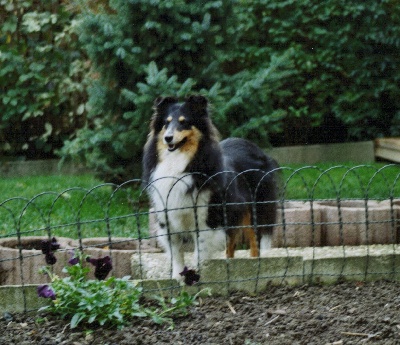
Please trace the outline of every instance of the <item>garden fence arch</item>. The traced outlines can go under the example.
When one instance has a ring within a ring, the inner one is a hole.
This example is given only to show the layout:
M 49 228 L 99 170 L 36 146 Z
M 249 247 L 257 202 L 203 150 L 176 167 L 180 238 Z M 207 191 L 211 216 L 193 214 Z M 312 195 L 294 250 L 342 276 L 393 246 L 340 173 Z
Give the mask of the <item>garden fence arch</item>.
M 276 201 L 277 219 L 273 233 L 272 250 L 260 252 L 260 257 L 250 259 L 245 241 L 239 244 L 234 259 L 226 259 L 223 252 L 204 267 L 192 267 L 200 272 L 199 289 L 203 283 L 213 286 L 223 294 L 238 288 L 257 292 L 267 284 L 292 284 L 308 282 L 331 282 L 343 279 L 363 280 L 376 279 L 400 279 L 400 273 L 400 170 L 399 165 L 391 164 L 378 167 L 371 165 L 348 166 L 340 165 L 324 168 L 314 166 L 282 167 L 273 172 L 279 177 L 279 193 Z M 61 243 L 57 264 L 52 268 L 62 274 L 62 265 L 66 264 L 72 250 L 79 248 L 93 256 L 111 255 L 113 262 L 113 274 L 120 276 L 129 275 L 134 279 L 144 280 L 143 286 L 150 290 L 160 288 L 145 282 L 157 280 L 170 283 L 161 287 L 172 290 L 179 288 L 179 283 L 169 280 L 171 271 L 165 255 L 157 242 L 156 213 L 149 204 L 146 189 L 154 187 L 138 179 L 133 179 L 120 185 L 108 183 L 100 184 L 89 189 L 72 187 L 60 192 L 43 192 L 30 198 L 16 196 L 0 202 L 0 285 L 23 285 L 45 283 L 46 278 L 36 273 L 40 266 L 45 264 L 40 246 L 41 240 L 55 238 Z M 245 173 L 234 175 L 230 172 L 221 172 L 230 175 L 231 181 L 244 177 Z M 191 243 L 187 243 L 188 266 L 191 266 Z M 214 178 L 204 176 L 204 186 L 211 186 Z M 254 231 L 261 225 L 253 218 Z M 193 212 L 196 213 L 197 201 L 193 199 Z M 218 205 L 222 210 L 226 210 L 226 205 Z

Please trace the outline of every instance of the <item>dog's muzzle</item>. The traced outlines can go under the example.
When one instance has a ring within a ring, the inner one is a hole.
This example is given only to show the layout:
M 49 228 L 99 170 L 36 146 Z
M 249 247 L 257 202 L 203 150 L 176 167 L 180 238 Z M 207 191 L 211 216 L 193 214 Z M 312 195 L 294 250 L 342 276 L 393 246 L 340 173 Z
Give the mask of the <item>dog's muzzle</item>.
M 172 152 L 178 149 L 184 145 L 186 143 L 187 139 L 186 137 L 179 142 L 175 144 L 174 142 L 173 144 L 173 136 L 165 136 L 164 139 L 167 145 L 168 145 L 168 149 L 171 153 Z

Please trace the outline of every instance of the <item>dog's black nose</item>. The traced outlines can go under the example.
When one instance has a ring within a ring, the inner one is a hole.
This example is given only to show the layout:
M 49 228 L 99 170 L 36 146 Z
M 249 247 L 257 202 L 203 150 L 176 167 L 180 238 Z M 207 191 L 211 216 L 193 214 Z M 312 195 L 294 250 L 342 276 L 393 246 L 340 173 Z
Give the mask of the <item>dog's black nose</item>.
M 173 136 L 165 136 L 164 138 L 166 142 L 167 143 L 171 143 L 173 139 Z

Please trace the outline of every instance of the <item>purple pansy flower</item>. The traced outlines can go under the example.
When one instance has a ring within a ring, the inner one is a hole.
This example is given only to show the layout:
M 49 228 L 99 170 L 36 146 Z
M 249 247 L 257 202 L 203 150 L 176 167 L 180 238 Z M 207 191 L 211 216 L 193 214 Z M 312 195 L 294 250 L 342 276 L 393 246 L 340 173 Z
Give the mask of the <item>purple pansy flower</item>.
M 89 257 L 85 260 L 95 266 L 95 274 L 94 272 L 95 277 L 99 280 L 104 280 L 108 274 L 112 269 L 112 264 L 111 259 L 108 255 L 103 258 L 93 259 Z
M 60 245 L 57 241 L 55 237 L 53 237 L 50 243 L 51 249 L 52 251 L 56 251 L 56 250 L 60 249 Z
M 75 265 L 79 263 L 79 257 L 75 256 L 75 252 L 74 251 L 70 251 L 69 254 L 71 255 L 71 259 L 67 262 L 71 265 Z
M 79 258 L 77 257 L 73 257 L 67 262 L 71 265 L 75 265 L 79 263 Z
M 45 258 L 46 263 L 49 265 L 54 265 L 56 263 L 57 259 L 54 254 L 53 252 L 48 252 L 50 253 L 46 253 Z
M 54 237 L 50 240 L 43 240 L 41 243 L 42 254 L 47 254 L 53 251 L 55 251 L 59 249 L 60 248 L 60 244 L 57 241 L 55 237 Z
M 43 254 L 45 254 L 45 259 L 46 263 L 50 265 L 54 265 L 55 264 L 57 260 L 53 252 L 54 251 L 58 250 L 60 248 L 60 244 L 57 241 L 55 237 L 54 237 L 50 240 L 43 240 L 41 243 L 41 249 Z
M 190 270 L 185 266 L 183 271 L 179 274 L 182 276 L 184 276 L 184 280 L 185 284 L 190 286 L 196 284 L 200 279 L 200 275 L 195 272 L 197 271 L 193 270 Z
M 56 296 L 53 290 L 47 285 L 41 285 L 37 287 L 38 296 L 41 297 L 46 298 L 50 298 L 53 300 L 57 299 L 56 298 Z

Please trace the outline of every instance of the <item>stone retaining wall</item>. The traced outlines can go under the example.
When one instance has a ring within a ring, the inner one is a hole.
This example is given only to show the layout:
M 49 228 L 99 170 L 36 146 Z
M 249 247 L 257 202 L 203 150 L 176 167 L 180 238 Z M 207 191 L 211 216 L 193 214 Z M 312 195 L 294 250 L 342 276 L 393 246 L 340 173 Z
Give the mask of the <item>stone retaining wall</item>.
M 112 274 L 117 277 L 121 277 L 131 275 L 131 255 L 138 253 L 160 253 L 161 249 L 153 247 L 150 241 L 146 240 L 141 241 L 125 238 L 113 238 L 111 244 L 108 238 L 91 238 L 83 239 L 81 244 L 76 240 L 65 238 L 57 237 L 57 241 L 60 245 L 60 249 L 55 252 L 57 262 L 51 268 L 55 274 L 63 276 L 62 270 L 68 263 L 72 256 L 73 250 L 82 246 L 84 253 L 95 258 L 102 257 L 110 255 L 113 263 L 113 270 Z M 39 273 L 40 269 L 46 265 L 44 256 L 41 250 L 41 241 L 45 238 L 34 236 L 19 238 L 13 237 L 0 239 L 0 285 L 41 284 L 47 283 L 50 279 L 45 275 Z M 94 273 L 92 269 L 89 278 L 94 279 Z
M 371 246 L 356 246 L 308 248 L 277 248 L 261 253 L 261 258 L 249 258 L 248 251 L 242 250 L 236 251 L 236 259 L 227 259 L 223 256 L 208 262 L 200 272 L 201 276 L 201 284 L 185 288 L 191 293 L 196 293 L 199 289 L 210 287 L 214 296 L 227 294 L 233 291 L 240 291 L 252 294 L 263 291 L 269 284 L 279 285 L 283 284 L 300 285 L 307 283 L 317 283 L 332 284 L 342 280 L 355 281 L 394 280 L 400 281 L 400 245 L 373 245 Z M 37 298 L 37 285 L 0 286 L 0 309 L 12 313 L 36 309 L 49 303 L 49 299 Z M 168 279 L 167 275 L 157 277 L 154 270 L 163 267 L 168 274 L 168 270 L 163 253 L 147 253 L 142 259 L 144 280 L 140 282 L 146 295 L 153 296 L 155 291 L 166 290 L 179 291 L 181 287 L 175 280 Z M 133 272 L 137 272 L 137 256 L 132 255 Z
M 399 229 L 400 205 L 395 202 L 392 206 L 388 200 L 382 202 L 358 200 L 336 202 L 332 200 L 317 202 L 286 202 L 277 209 L 278 220 L 273 233 L 272 248 L 287 250 L 291 248 L 310 248 L 324 251 L 324 248 L 333 247 L 345 248 L 349 246 L 376 245 L 381 244 L 394 245 L 400 242 Z M 64 238 L 56 238 L 61 245 L 61 249 L 57 254 L 58 261 L 53 269 L 59 275 L 71 256 L 68 252 L 73 248 L 83 248 L 85 253 L 93 257 L 103 257 L 110 254 L 113 262 L 113 275 L 120 277 L 130 275 L 136 278 L 146 277 L 150 279 L 158 277 L 153 271 L 159 267 L 158 258 L 154 263 L 152 257 L 163 257 L 160 267 L 164 270 L 164 274 L 168 276 L 168 269 L 165 263 L 165 256 L 154 240 L 156 233 L 156 225 L 154 221 L 154 213 L 149 212 L 151 240 L 138 240 L 127 238 L 107 238 L 87 238 L 80 241 Z M 6 238 L 0 239 L 0 285 L 43 283 L 49 281 L 46 277 L 38 273 L 39 269 L 45 265 L 44 257 L 40 249 L 40 242 L 43 237 L 24 237 L 20 238 Z M 186 263 L 192 266 L 191 253 L 187 253 Z M 188 251 L 194 250 L 188 246 Z M 223 252 L 221 258 L 225 256 Z

